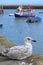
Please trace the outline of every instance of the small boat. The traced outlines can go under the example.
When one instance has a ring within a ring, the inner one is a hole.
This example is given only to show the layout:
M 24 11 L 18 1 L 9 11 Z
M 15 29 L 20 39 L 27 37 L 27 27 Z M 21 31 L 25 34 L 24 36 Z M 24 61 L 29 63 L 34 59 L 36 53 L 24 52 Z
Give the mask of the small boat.
M 9 16 L 14 16 L 14 13 L 10 13 Z
M 33 17 L 29 17 L 27 21 L 27 22 L 32 23 L 36 23 L 42 20 L 41 19 L 41 18 L 37 16 Z
M 0 14 L 1 14 L 5 13 L 3 11 L 3 6 L 0 6 Z
M 28 15 L 26 14 L 22 15 L 17 13 L 15 13 L 15 17 L 29 17 L 29 13 Z
M 35 16 L 34 13 L 29 14 L 28 12 L 28 14 L 24 14 L 21 12 L 22 13 L 18 12 L 20 13 L 15 13 L 15 17 L 34 17 Z
M 0 10 L 0 14 L 3 14 L 4 13 L 3 10 Z

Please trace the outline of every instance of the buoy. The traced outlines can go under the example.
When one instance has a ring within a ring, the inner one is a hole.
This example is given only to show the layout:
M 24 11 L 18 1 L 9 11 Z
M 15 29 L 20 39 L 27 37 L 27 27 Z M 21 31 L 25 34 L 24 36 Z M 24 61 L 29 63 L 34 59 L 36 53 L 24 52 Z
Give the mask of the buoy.
M 0 24 L 0 28 L 1 27 L 4 25 Z

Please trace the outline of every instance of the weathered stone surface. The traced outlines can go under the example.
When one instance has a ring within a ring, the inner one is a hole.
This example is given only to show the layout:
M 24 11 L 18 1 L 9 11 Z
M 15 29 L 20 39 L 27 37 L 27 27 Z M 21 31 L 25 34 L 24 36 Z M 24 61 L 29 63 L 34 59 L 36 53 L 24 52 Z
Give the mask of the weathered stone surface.
M 9 41 L 9 40 L 2 36 L 0 36 L 0 45 L 6 48 L 7 48 L 11 47 L 17 44 L 14 43 Z

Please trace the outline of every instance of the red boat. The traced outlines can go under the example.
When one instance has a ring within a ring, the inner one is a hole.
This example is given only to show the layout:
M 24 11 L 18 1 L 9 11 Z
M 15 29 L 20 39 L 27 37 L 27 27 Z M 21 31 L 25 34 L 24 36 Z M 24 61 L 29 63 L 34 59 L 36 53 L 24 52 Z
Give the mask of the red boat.
M 3 10 L 0 10 L 0 14 L 3 14 L 4 13 Z
M 1 14 L 5 13 L 3 11 L 3 6 L 0 6 L 0 14 Z
M 34 7 L 32 6 L 27 9 L 23 9 L 22 6 L 20 6 L 17 8 L 17 12 L 15 13 L 15 17 L 34 17 L 36 15 L 33 13 L 30 14 L 28 12 L 32 10 L 31 9 Z M 24 14 L 24 12 L 26 12 L 29 14 L 25 14 Z

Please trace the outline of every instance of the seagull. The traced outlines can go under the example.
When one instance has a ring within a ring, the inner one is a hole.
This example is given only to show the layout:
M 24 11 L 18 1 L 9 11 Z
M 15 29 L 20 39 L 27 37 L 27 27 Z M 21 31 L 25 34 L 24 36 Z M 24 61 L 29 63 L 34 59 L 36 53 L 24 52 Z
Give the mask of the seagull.
M 25 44 L 24 45 L 20 45 L 14 46 L 10 48 L 5 48 L 4 51 L 3 50 L 0 54 L 0 56 L 5 56 L 11 59 L 18 59 L 19 60 L 26 59 L 26 58 L 31 56 L 32 54 L 32 46 L 31 42 L 34 41 L 32 42 L 36 42 L 36 40 L 34 40 L 30 37 L 26 37 L 25 39 L 24 37 L 24 42 Z

